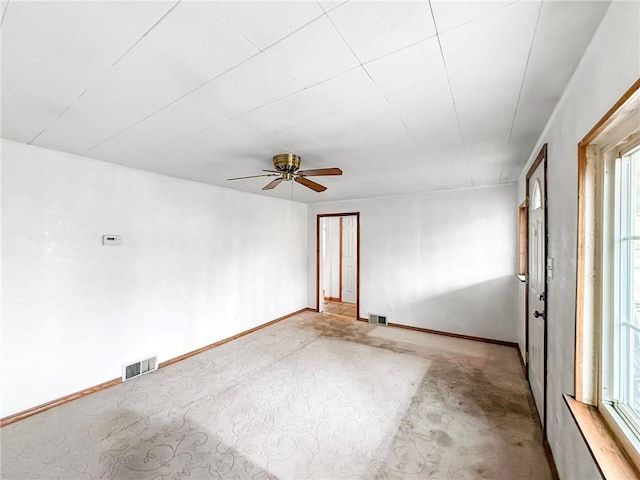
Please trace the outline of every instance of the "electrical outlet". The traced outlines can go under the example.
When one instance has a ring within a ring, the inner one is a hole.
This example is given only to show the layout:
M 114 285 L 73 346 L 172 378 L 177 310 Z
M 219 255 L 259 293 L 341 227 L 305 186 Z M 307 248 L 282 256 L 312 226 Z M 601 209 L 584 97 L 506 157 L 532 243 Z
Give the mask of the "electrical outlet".
M 394 305 L 392 303 L 388 303 L 387 308 L 388 311 L 393 311 L 394 309 Z

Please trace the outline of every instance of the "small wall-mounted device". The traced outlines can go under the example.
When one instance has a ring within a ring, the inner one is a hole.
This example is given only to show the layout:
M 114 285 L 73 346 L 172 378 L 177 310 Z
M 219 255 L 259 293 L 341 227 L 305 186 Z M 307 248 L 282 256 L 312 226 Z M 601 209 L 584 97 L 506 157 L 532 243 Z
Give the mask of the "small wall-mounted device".
M 102 240 L 103 245 L 108 246 L 117 246 L 122 244 L 122 236 L 118 235 L 103 235 Z

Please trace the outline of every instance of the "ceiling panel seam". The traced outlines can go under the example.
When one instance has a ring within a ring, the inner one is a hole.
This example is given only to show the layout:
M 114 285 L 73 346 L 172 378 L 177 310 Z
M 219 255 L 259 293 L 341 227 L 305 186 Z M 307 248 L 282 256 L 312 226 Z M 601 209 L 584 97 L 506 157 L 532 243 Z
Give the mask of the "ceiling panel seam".
M 520 87 L 514 111 L 509 135 L 507 145 L 510 145 L 515 125 L 517 114 L 519 110 L 519 106 L 524 88 L 526 78 L 536 36 L 543 6 L 543 1 L 541 0 L 535 25 L 533 31 L 531 42 L 527 56 L 523 73 Z M 499 183 L 501 183 L 504 171 L 504 162 L 500 170 Z
M 414 143 L 422 153 L 425 158 L 428 158 L 421 146 L 417 141 L 413 134 L 406 124 L 401 116 L 397 111 L 394 106 L 381 89 L 369 73 L 360 59 L 328 14 L 327 17 L 332 25 L 343 41 L 358 61 L 359 65 L 385 100 L 389 105 L 396 115 L 411 138 Z M 397 50 L 396 52 L 408 47 L 410 46 L 407 46 Z M 414 43 L 418 43 L 427 39 L 423 39 Z M 395 52 L 391 52 L 383 57 L 391 54 Z M 368 64 L 374 60 L 370 60 Z
M 508 144 L 510 144 L 512 136 L 519 105 L 524 87 L 525 82 L 527 73 L 536 36 L 541 15 L 543 4 L 541 0 L 536 21 L 533 31 L 532 37 L 526 60 L 523 73 L 520 87 L 513 115 L 511 127 L 508 140 Z
M 30 145 L 36 141 L 38 137 L 44 133 L 49 128 L 77 103 L 89 90 L 93 87 L 115 66 L 145 37 L 157 26 L 180 4 L 182 0 L 179 0 L 175 3 L 146 31 L 122 54 L 101 74 L 87 87 L 81 92 L 79 96 L 60 113 L 56 117 L 48 126 L 44 128 L 34 137 L 27 143 Z
M 475 186 L 471 172 L 464 136 L 462 132 L 459 115 L 451 82 L 449 72 L 443 50 L 440 36 L 432 5 L 431 0 L 428 0 L 436 34 L 439 49 L 446 75 L 448 85 L 454 109 L 459 134 L 462 145 L 469 178 L 472 186 Z
M 1 27 L 4 21 L 5 16 L 10 2 L 10 0 L 7 0 L 7 1 L 2 12 L 2 15 L 0 19 L 0 27 Z
M 263 52 L 273 47 L 278 44 L 284 40 L 297 33 L 311 24 L 317 21 L 326 15 L 326 13 L 323 13 L 301 26 L 295 30 L 284 36 L 283 37 L 262 49 L 261 52 Z
M 283 37 L 272 43 L 263 48 L 257 45 L 223 17 L 216 12 L 206 3 L 202 0 L 200 0 L 203 5 L 210 11 L 219 19 L 228 26 L 250 43 L 257 49 L 262 53 L 294 34 L 298 32 L 319 19 L 326 15 L 326 12 L 319 15 Z M 281 69 L 280 65 L 278 65 Z M 321 8 L 324 11 L 325 10 Z
M 258 50 L 261 51 L 260 47 L 257 45 L 247 37 L 239 30 L 233 25 L 220 15 L 211 8 L 209 4 L 202 0 L 200 2 L 208 11 L 234 31 L 252 45 Z
M 495 9 L 476 18 L 467 21 L 461 24 L 450 27 L 439 32 L 440 34 L 447 33 L 475 22 L 485 18 L 494 14 L 501 10 L 509 7 L 517 3 L 519 3 L 523 0 L 515 0 L 510 2 Z M 435 17 L 434 22 L 435 24 Z
M 414 42 L 397 49 L 390 52 L 377 57 L 371 59 L 362 64 L 364 66 L 377 61 L 383 59 L 400 52 L 415 46 L 423 42 L 425 42 L 435 37 L 435 35 L 430 35 L 430 36 L 420 39 Z
M 265 54 L 271 61 L 285 72 L 296 81 L 299 81 L 275 60 L 267 51 L 269 49 L 280 43 L 284 40 L 305 28 L 311 24 L 326 16 L 329 21 L 360 64 L 359 59 L 346 41 L 324 9 L 316 0 L 316 2 L 324 13 L 306 23 L 297 29 L 264 48 L 261 52 Z M 333 79 L 358 67 L 352 67 L 331 77 L 324 79 L 316 83 L 304 87 L 305 90 L 316 86 Z M 347 2 L 346 1 L 330 10 L 329 11 L 334 10 Z
M 425 151 L 416 138 L 392 103 L 372 77 L 356 53 L 340 31 L 328 14 L 327 17 L 330 22 L 345 44 L 350 50 L 367 76 L 394 112 L 408 134 L 425 159 L 429 158 Z M 399 49 L 386 55 L 381 56 L 380 58 L 393 54 L 411 46 L 431 38 L 431 36 L 420 40 L 411 45 L 406 46 Z M 375 60 L 370 60 L 369 63 Z
M 236 65 L 235 65 L 207 80 L 198 86 L 178 97 L 156 110 L 130 125 L 105 139 L 92 146 L 83 153 L 84 156 L 87 153 L 110 140 L 122 134 L 171 106 L 217 79 L 239 67 L 261 54 L 261 52 L 257 52 Z M 256 108 L 261 108 L 259 106 L 248 111 L 252 111 Z M 244 112 L 241 114 L 248 113 L 249 112 Z
M 301 89 L 290 93 L 261 105 L 259 105 L 246 111 L 240 113 L 218 123 L 201 129 L 197 131 L 176 139 L 157 148 L 145 152 L 134 158 L 141 158 L 145 156 L 165 149 L 183 142 L 190 138 L 191 138 L 235 120 L 245 115 L 278 102 L 307 89 L 303 88 Z M 97 145 L 91 148 L 97 147 Z
M 328 14 L 327 17 L 331 24 L 342 40 L 349 49 L 358 62 L 359 66 L 347 71 L 349 72 L 355 70 L 355 68 L 361 68 L 377 89 L 389 104 L 393 107 L 380 89 L 376 83 L 364 67 L 364 65 L 361 60 L 357 54 L 353 49 L 349 43 L 335 24 L 332 18 Z M 332 108 L 331 110 L 340 118 L 347 124 L 350 125 L 357 132 L 358 130 Z M 313 86 L 315 86 L 330 80 L 328 79 Z M 403 124 L 407 130 L 408 130 L 401 118 L 399 119 Z M 411 132 L 409 132 L 413 139 L 417 145 L 416 139 L 412 137 Z M 339 75 L 347 73 L 348 72 L 344 72 Z
M 319 0 L 315 0 L 318 5 L 325 13 L 326 14 L 342 6 L 350 1 L 351 0 L 345 0 L 327 9 L 326 10 L 322 4 L 321 4 Z
M 333 20 L 330 16 L 325 13 L 326 16 L 329 21 L 344 43 L 358 62 L 361 67 L 362 63 L 362 62 L 356 53 L 335 24 Z
M 375 81 L 366 68 L 365 65 L 361 65 L 361 67 L 364 71 L 367 76 L 372 82 L 381 95 L 389 105 L 393 112 L 394 112 L 406 131 L 409 135 L 414 143 L 422 154 L 424 158 L 428 160 L 429 157 L 424 150 L 421 144 L 418 142 L 413 133 L 409 128 L 402 117 L 393 104 L 390 100 Z
M 322 80 L 304 87 L 304 90 L 309 90 L 320 85 L 335 79 L 339 77 L 355 70 L 362 67 L 362 65 L 358 65 L 351 67 L 344 71 L 338 73 Z

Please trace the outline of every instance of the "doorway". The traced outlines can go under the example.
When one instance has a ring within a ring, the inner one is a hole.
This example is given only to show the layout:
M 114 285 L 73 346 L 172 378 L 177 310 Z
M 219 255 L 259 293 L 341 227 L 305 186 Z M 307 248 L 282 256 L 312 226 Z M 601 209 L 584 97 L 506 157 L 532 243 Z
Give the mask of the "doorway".
M 359 244 L 359 212 L 353 213 L 321 214 L 317 215 L 316 309 L 320 312 L 325 312 L 344 316 L 359 319 L 359 261 L 360 257 Z
M 527 262 L 526 311 L 526 340 L 527 376 L 543 429 L 546 432 L 546 420 L 547 356 L 547 279 L 551 273 L 549 261 L 547 257 L 547 216 L 546 173 L 547 148 L 545 144 L 528 172 L 526 178 L 526 184 L 528 204 L 527 225 L 528 234 L 527 251 Z

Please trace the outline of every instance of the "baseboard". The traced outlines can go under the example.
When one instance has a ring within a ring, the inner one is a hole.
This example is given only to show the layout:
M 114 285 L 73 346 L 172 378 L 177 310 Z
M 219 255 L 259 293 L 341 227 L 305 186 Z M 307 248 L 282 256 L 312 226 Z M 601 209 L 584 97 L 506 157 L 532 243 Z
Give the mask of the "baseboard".
M 0 428 L 8 425 L 58 406 L 86 396 L 93 393 L 97 392 L 116 385 L 122 382 L 121 378 L 117 378 L 65 396 L 23 411 L 8 416 L 0 419 Z
M 524 360 L 524 356 L 522 354 L 519 343 L 517 344 L 518 356 L 525 378 L 527 377 L 527 368 Z
M 0 419 L 0 428 L 58 406 L 86 396 L 116 385 L 122 382 L 121 378 L 117 378 L 80 391 L 51 401 L 29 409 L 1 418 Z M 316 311 L 311 308 L 304 308 L 294 312 L 283 316 L 235 335 L 182 355 L 166 361 L 159 364 L 159 368 L 163 368 L 236 339 L 254 332 L 303 312 L 306 311 Z
M 552 478 L 554 480 L 560 480 L 558 472 L 553 455 L 550 445 L 547 438 L 546 433 L 543 436 L 543 447 L 550 467 Z
M 341 302 L 341 299 L 338 297 L 324 297 L 324 300 L 327 301 Z
M 487 338 L 442 331 L 429 329 L 394 323 L 387 324 L 392 327 L 407 329 L 427 333 L 441 335 L 451 337 L 464 339 L 499 345 L 515 348 L 519 348 L 517 342 L 511 342 Z
M 286 315 L 277 318 L 273 320 L 237 334 L 232 336 L 205 346 L 169 360 L 160 363 L 158 368 L 163 368 L 196 355 L 234 340 L 259 330 L 296 315 L 305 311 L 313 311 L 315 310 L 307 307 Z
M 369 321 L 368 319 L 364 318 L 357 318 L 358 321 L 364 322 L 368 323 Z

